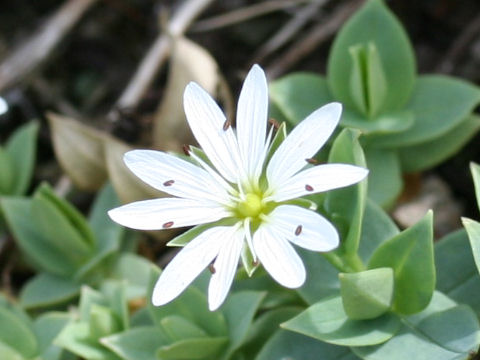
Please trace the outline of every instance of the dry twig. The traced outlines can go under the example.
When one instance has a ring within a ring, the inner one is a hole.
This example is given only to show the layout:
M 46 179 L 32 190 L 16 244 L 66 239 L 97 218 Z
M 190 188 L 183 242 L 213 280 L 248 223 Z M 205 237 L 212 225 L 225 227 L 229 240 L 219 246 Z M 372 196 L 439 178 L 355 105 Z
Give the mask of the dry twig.
M 268 77 L 272 79 L 277 77 L 303 58 L 316 48 L 319 44 L 328 39 L 332 36 L 351 14 L 352 14 L 361 6 L 363 2 L 354 0 L 337 7 L 334 13 L 329 15 L 327 20 L 317 25 L 313 28 L 299 41 L 294 43 L 282 54 L 277 57 L 275 62 L 270 66 L 266 70 Z
M 122 109 L 135 108 L 151 84 L 160 68 L 168 56 L 170 49 L 170 45 L 169 36 L 181 36 L 193 21 L 213 0 L 187 0 L 182 5 L 173 15 L 166 27 L 166 31 L 159 35 L 141 62 L 132 78 L 108 116 L 111 119 L 115 119 L 118 109 Z
M 45 61 L 55 48 L 81 18 L 85 13 L 97 0 L 68 0 L 48 19 L 42 28 L 38 30 L 24 43 L 15 50 L 0 65 L 0 91 L 4 91 L 21 81 Z

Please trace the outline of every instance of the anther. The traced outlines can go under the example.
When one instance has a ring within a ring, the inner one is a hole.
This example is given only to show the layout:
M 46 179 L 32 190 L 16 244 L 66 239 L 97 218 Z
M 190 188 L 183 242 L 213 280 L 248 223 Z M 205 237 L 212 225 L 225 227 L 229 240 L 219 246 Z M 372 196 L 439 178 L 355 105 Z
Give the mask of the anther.
M 307 184 L 306 183 L 305 188 L 306 190 L 310 192 L 312 192 L 314 189 L 311 185 Z
M 306 162 L 310 164 L 314 165 L 318 164 L 318 161 L 316 159 L 312 158 L 308 158 L 304 160 L 306 161 Z
M 298 236 L 301 234 L 302 230 L 302 225 L 298 225 L 295 231 L 295 235 Z
M 167 187 L 168 186 L 172 186 L 170 185 L 174 184 L 175 181 L 173 180 L 169 180 L 163 183 L 163 185 Z
M 277 130 L 280 126 L 279 122 L 273 118 L 271 118 L 268 120 L 270 124 L 274 127 L 275 130 Z
M 186 156 L 190 156 L 190 146 L 186 144 L 185 143 L 182 147 L 183 151 Z
M 231 122 L 227 119 L 227 121 L 226 119 L 223 125 L 223 130 L 225 131 L 231 126 Z
M 173 221 L 170 221 L 165 223 L 161 226 L 164 228 L 165 229 L 172 227 L 174 223 Z
M 215 274 L 216 272 L 216 270 L 213 263 L 210 263 L 208 267 L 208 268 L 211 273 L 211 274 Z
M 259 261 L 257 260 L 253 260 L 252 262 L 252 266 L 256 267 L 257 266 L 259 265 Z

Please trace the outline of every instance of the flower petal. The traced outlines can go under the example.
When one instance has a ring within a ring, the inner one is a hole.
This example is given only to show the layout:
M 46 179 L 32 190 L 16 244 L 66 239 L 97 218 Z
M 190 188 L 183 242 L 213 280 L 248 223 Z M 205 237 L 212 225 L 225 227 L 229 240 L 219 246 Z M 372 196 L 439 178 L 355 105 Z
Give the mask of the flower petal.
M 215 227 L 205 231 L 188 243 L 173 259 L 165 268 L 155 285 L 152 296 L 152 301 L 153 305 L 158 306 L 166 304 L 175 298 L 189 286 L 192 282 L 213 260 L 218 254 L 227 234 L 231 232 L 230 227 Z
M 224 130 L 224 126 L 226 119 L 222 111 L 208 93 L 195 83 L 191 82 L 187 86 L 184 93 L 184 108 L 189 125 L 196 139 L 209 159 L 220 173 L 230 182 L 237 182 L 240 175 L 239 168 L 241 162 L 236 138 L 231 126 Z
M 291 288 L 295 288 L 299 287 L 304 283 L 306 276 L 306 272 L 302 261 L 288 241 L 284 239 L 283 235 L 278 233 L 275 229 L 274 224 L 262 224 L 253 235 L 253 243 L 257 256 L 264 267 L 277 282 L 286 287 Z
M 272 227 L 273 225 L 278 233 L 282 234 L 284 238 L 299 246 L 312 251 L 329 251 L 335 249 L 339 244 L 339 236 L 337 231 L 333 225 L 321 215 L 315 212 L 298 206 L 290 205 L 281 205 L 274 209 L 268 216 Z
M 175 198 L 162 198 L 131 203 L 111 210 L 108 213 L 112 220 L 124 226 L 141 230 L 156 230 L 189 226 L 212 222 L 230 216 L 230 213 L 223 207 L 212 202 L 202 201 L 197 201 L 189 199 Z
M 349 186 L 363 180 L 368 174 L 368 170 L 358 166 L 346 164 L 326 164 L 312 167 L 301 172 L 288 179 L 284 182 L 279 184 L 278 187 L 270 197 L 273 200 L 278 202 L 296 198 L 311 194 Z
M 158 151 L 150 150 L 135 150 L 125 153 L 124 160 L 129 169 L 144 182 L 157 189 L 172 195 L 185 198 L 210 200 L 224 203 L 227 202 L 229 197 L 227 191 L 221 183 L 216 180 L 205 170 L 191 163 L 170 154 Z
M 213 311 L 219 308 L 224 301 L 230 288 L 237 269 L 242 248 L 244 241 L 244 234 L 243 229 L 236 229 L 236 227 L 232 227 L 232 232 L 224 235 L 223 244 L 214 263 L 215 272 L 212 276 L 209 284 L 208 295 L 209 309 Z
M 330 103 L 315 111 L 293 129 L 287 137 L 281 144 L 272 157 L 267 167 L 267 177 L 270 188 L 276 189 L 281 184 L 308 164 L 305 160 L 314 156 L 332 134 L 340 119 L 342 107 L 340 103 Z
M 264 72 L 258 65 L 254 65 L 249 72 L 244 82 L 240 95 L 237 109 L 236 126 L 238 142 L 241 157 L 243 161 L 244 167 L 250 179 L 258 179 L 262 167 L 258 165 L 264 161 L 266 142 L 266 133 L 268 110 L 268 92 L 267 81 Z

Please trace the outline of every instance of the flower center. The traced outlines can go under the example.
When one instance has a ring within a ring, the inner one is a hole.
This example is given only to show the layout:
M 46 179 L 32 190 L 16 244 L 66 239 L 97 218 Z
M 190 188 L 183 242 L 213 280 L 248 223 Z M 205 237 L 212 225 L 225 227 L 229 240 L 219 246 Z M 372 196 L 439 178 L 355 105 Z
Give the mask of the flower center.
M 236 210 L 239 216 L 243 218 L 248 218 L 246 217 L 254 218 L 258 217 L 263 211 L 265 207 L 260 196 L 254 193 L 248 193 L 244 201 L 238 203 Z

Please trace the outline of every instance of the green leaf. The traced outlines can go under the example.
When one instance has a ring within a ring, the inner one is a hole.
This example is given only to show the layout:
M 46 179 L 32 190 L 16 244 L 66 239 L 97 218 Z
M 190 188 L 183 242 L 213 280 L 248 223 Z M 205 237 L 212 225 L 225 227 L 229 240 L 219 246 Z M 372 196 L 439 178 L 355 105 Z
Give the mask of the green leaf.
M 370 118 L 374 117 L 382 108 L 387 92 L 387 85 L 383 68 L 382 62 L 379 56 L 375 43 L 371 42 L 367 44 L 360 44 L 354 45 L 349 48 L 349 52 L 352 59 L 352 70 L 350 80 L 350 90 L 352 98 L 358 110 Z
M 169 343 L 169 341 L 164 333 L 156 327 L 136 327 L 136 328 L 101 339 L 101 343 L 119 356 L 125 360 L 157 360 L 156 353 L 157 349 L 161 346 Z
M 336 37 L 328 58 L 327 75 L 329 85 L 334 97 L 350 108 L 356 108 L 350 90 L 350 81 L 353 68 L 353 60 L 349 53 L 352 46 L 374 44 L 378 52 L 378 62 L 383 65 L 383 71 L 388 92 L 386 92 L 382 108 L 386 110 L 400 109 L 406 102 L 410 96 L 415 80 L 415 61 L 412 47 L 402 26 L 381 0 L 370 0 L 348 20 Z
M 462 218 L 463 224 L 468 234 L 470 242 L 475 263 L 479 272 L 480 272 L 480 223 L 466 218 Z
M 318 253 L 301 249 L 297 249 L 297 251 L 301 257 L 306 269 L 307 277 L 305 283 L 297 291 L 306 302 L 311 305 L 328 297 L 338 295 L 340 290 L 340 284 L 338 278 L 338 270 L 329 263 L 325 257 Z
M 403 184 L 401 169 L 399 158 L 396 152 L 387 150 L 381 150 L 369 148 L 366 148 L 365 153 L 368 169 L 370 170 L 368 178 L 368 196 L 378 204 L 385 208 L 388 208 L 392 206 L 402 190 Z
M 373 119 L 366 119 L 364 115 L 350 109 L 345 108 L 343 112 L 341 123 L 342 127 L 350 127 L 359 130 L 371 139 L 370 143 L 374 144 L 377 138 L 386 134 L 395 134 L 403 132 L 412 126 L 414 122 L 414 117 L 412 112 L 404 109 L 401 110 L 391 111 L 380 114 Z
M 333 344 L 347 346 L 363 346 L 383 343 L 395 335 L 401 325 L 399 318 L 395 315 L 389 313 L 375 319 L 367 320 L 354 320 L 349 318 L 345 312 L 342 303 L 342 298 L 340 296 L 321 301 L 311 306 L 297 316 L 281 325 L 283 328 L 309 336 Z
M 393 268 L 395 276 L 395 294 L 393 308 L 395 311 L 403 314 L 410 314 L 418 312 L 425 308 L 429 303 L 435 287 L 435 270 L 433 252 L 433 215 L 430 210 L 422 220 L 413 226 L 380 245 L 371 257 L 369 264 L 370 269 L 382 267 L 389 267 Z
M 35 163 L 36 151 L 36 142 L 39 125 L 37 122 L 30 122 L 17 129 L 8 141 L 6 145 L 6 151 L 8 154 L 12 164 L 15 181 L 12 185 L 10 194 L 15 195 L 23 195 L 27 190 L 31 180 Z
M 326 104 L 334 101 L 329 91 L 327 82 L 325 78 L 317 74 L 304 72 L 290 74 L 274 81 L 269 84 L 269 94 L 272 101 L 288 119 L 291 125 L 296 125 L 314 111 Z
M 92 339 L 96 339 L 113 334 L 122 330 L 122 327 L 119 320 L 111 309 L 105 306 L 100 305 L 96 304 L 92 304 L 90 308 L 89 317 L 89 335 Z
M 255 359 L 256 360 L 277 360 L 281 359 L 308 360 L 355 360 L 359 358 L 353 354 L 348 347 L 333 345 L 299 334 L 283 330 L 279 330 L 267 341 Z
M 157 353 L 157 358 L 160 360 L 168 359 L 183 360 L 210 359 L 216 358 L 216 355 L 224 348 L 228 341 L 227 337 L 206 337 L 194 339 L 195 338 L 181 340 L 169 345 L 161 346 Z
M 470 351 L 477 347 L 480 340 L 480 334 L 478 321 L 472 310 L 465 306 L 458 306 L 444 295 L 436 291 L 429 306 L 423 311 L 413 316 L 409 316 L 403 319 L 404 323 L 399 333 L 387 342 L 377 346 L 353 348 L 353 351 L 363 359 L 369 360 L 384 359 L 394 360 L 415 359 L 433 359 L 456 360 L 465 359 Z
M 161 326 L 161 320 L 168 315 L 176 315 L 181 316 L 197 325 L 206 331 L 210 336 L 223 336 L 228 330 L 224 315 L 219 311 L 212 312 L 208 310 L 206 295 L 193 285 L 191 285 L 174 301 L 160 307 L 156 307 L 149 301 L 149 307 L 151 315 L 155 323 Z M 160 270 L 152 265 L 150 276 L 148 296 L 150 300 L 153 288 L 160 275 Z
M 478 164 L 471 162 L 470 165 L 470 169 L 472 176 L 474 184 L 476 198 L 477 202 L 477 206 L 480 211 L 480 167 Z
M 0 146 L 0 194 L 10 195 L 12 186 L 14 179 L 14 173 L 12 161 L 9 156 L 7 152 Z
M 340 230 L 342 241 L 340 250 L 348 254 L 356 254 L 358 249 L 361 231 L 361 226 L 365 207 L 367 187 L 367 181 L 363 181 L 355 185 L 344 188 L 331 191 L 327 193 L 325 200 L 325 208 L 333 219 Z M 359 166 L 366 167 L 366 163 L 363 151 L 358 141 L 359 132 L 351 129 L 344 129 L 334 141 L 329 156 L 328 163 L 341 163 L 354 164 Z M 342 233 L 341 229 L 348 227 L 348 233 Z
M 120 226 L 111 220 L 107 214 L 108 211 L 120 205 L 118 198 L 111 184 L 106 184 L 96 197 L 91 209 L 88 221 L 91 230 L 95 239 L 99 242 L 106 241 L 111 238 L 118 239 L 122 236 L 125 230 L 122 226 Z
M 54 312 L 43 314 L 36 319 L 34 325 L 34 331 L 39 343 L 39 352 L 42 360 L 60 360 L 62 349 L 52 343 L 55 338 L 60 332 L 71 320 L 71 315 L 66 313 Z
M 251 291 L 241 291 L 235 293 L 228 298 L 225 304 L 221 307 L 221 311 L 224 313 L 227 323 L 229 329 L 228 334 L 230 341 L 222 359 L 229 359 L 232 353 L 242 345 L 246 338 L 257 310 L 266 293 Z
M 113 312 L 118 319 L 122 330 L 128 328 L 129 324 L 129 312 L 127 300 L 126 295 L 126 281 L 120 281 L 112 280 L 103 282 L 101 286 L 101 292 L 107 302 L 106 306 Z
M 456 153 L 477 133 L 480 128 L 480 117 L 476 115 L 470 115 L 454 128 L 444 135 L 431 141 L 418 145 L 398 149 L 402 170 L 404 172 L 414 172 L 424 170 L 432 167 L 442 162 Z
M 378 317 L 388 311 L 392 303 L 394 286 L 394 276 L 392 268 L 379 268 L 375 269 L 354 273 L 343 273 L 339 274 L 341 289 L 341 295 L 344 309 L 348 317 L 355 320 L 373 319 Z
M 18 318 L 14 313 L 3 307 L 0 307 L 0 342 L 4 343 L 17 351 L 26 358 L 34 357 L 37 353 L 38 349 L 38 344 L 33 332 L 33 329 L 28 326 L 23 320 Z
M 179 341 L 184 339 L 195 338 L 200 338 L 208 336 L 205 331 L 196 325 L 182 317 L 177 315 L 169 315 L 160 320 L 161 327 L 167 336 L 170 338 L 171 342 Z
M 50 242 L 33 224 L 31 220 L 31 200 L 20 198 L 9 197 L 1 199 L 1 203 L 9 229 L 11 230 L 18 244 L 31 263 L 38 269 L 63 277 L 70 277 L 76 270 L 76 265 L 67 258 L 55 247 Z
M 126 289 L 126 295 L 127 299 L 137 299 L 146 297 L 148 285 L 151 263 L 143 257 L 129 253 L 122 253 L 115 262 L 111 270 L 109 277 L 110 278 L 126 281 L 127 288 Z
M 384 210 L 371 200 L 367 200 L 366 206 L 363 219 L 361 237 L 359 249 L 359 255 L 362 260 L 367 263 L 374 252 L 379 245 L 398 234 L 399 230 L 393 221 Z
M 435 254 L 437 273 L 437 288 L 459 303 L 469 304 L 480 316 L 480 278 L 474 260 L 466 231 L 462 229 L 448 235 L 440 240 L 435 245 Z
M 0 341 L 0 354 L 2 354 L 2 360 L 25 360 L 24 356 L 16 350 L 5 344 Z
M 473 85 L 464 81 L 446 76 L 436 75 L 419 76 L 415 88 L 407 108 L 413 112 L 415 117 L 415 124 L 403 133 L 383 137 L 376 140 L 375 146 L 379 146 L 391 148 L 402 147 L 421 144 L 441 137 L 447 134 L 460 124 L 466 117 L 470 115 L 475 106 L 480 102 L 480 90 Z
M 81 284 L 77 283 L 70 279 L 47 273 L 39 273 L 29 280 L 22 289 L 20 295 L 20 302 L 23 307 L 27 309 L 39 308 L 44 307 L 48 307 L 65 303 L 71 300 L 79 295 Z
M 88 324 L 84 322 L 78 323 L 71 323 L 66 326 L 55 339 L 54 344 L 59 346 L 83 358 L 91 360 L 119 360 L 120 358 L 103 346 L 96 340 L 91 338 Z

